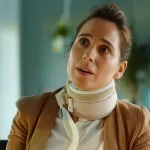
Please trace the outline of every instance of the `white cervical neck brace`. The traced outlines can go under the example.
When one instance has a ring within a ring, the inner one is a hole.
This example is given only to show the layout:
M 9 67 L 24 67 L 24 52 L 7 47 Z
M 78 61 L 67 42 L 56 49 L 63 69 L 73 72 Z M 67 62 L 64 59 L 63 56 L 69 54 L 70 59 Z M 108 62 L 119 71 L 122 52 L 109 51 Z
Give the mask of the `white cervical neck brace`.
M 64 89 L 60 91 L 60 92 L 56 94 L 56 98 L 58 103 L 60 107 L 67 106 L 69 112 L 78 117 L 81 118 L 89 120 L 96 120 L 101 119 L 105 117 L 111 113 L 115 107 L 116 106 L 117 96 L 114 79 L 110 83 L 103 88 L 97 90 L 91 91 L 84 91 L 78 90 L 69 80 L 67 83 Z

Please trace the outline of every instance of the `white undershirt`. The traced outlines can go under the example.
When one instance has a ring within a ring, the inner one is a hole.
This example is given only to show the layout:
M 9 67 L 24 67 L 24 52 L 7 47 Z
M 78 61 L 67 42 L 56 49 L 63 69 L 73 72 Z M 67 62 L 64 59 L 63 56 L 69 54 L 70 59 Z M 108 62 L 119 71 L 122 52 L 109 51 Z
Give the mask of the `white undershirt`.
M 104 150 L 104 139 L 103 135 L 104 131 L 103 124 L 103 120 L 97 120 L 91 121 L 85 120 L 80 118 L 76 123 L 74 123 L 68 111 L 60 108 L 56 119 L 56 123 L 54 127 L 51 132 L 51 134 L 45 147 L 45 150 L 83 150 L 87 149 L 94 150 Z M 64 126 L 64 121 L 68 122 L 66 123 L 71 122 L 68 124 L 73 124 L 70 126 L 71 128 L 71 130 L 68 127 Z M 71 133 L 71 131 L 72 129 L 73 133 Z M 64 111 L 66 112 L 64 113 L 63 111 Z M 67 116 L 62 116 L 65 115 Z

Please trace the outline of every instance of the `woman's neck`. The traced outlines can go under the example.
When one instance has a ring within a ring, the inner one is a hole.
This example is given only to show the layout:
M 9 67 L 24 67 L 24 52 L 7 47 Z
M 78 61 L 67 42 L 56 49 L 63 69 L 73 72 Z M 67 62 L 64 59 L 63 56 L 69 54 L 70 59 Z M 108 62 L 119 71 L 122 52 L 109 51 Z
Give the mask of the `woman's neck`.
M 102 88 L 99 88 L 95 90 L 82 90 L 74 85 L 70 80 L 69 82 L 69 88 L 74 92 L 80 94 L 95 94 L 105 91 L 115 84 L 114 81 L 115 83 L 114 78 L 112 81 L 107 84 L 107 85 Z

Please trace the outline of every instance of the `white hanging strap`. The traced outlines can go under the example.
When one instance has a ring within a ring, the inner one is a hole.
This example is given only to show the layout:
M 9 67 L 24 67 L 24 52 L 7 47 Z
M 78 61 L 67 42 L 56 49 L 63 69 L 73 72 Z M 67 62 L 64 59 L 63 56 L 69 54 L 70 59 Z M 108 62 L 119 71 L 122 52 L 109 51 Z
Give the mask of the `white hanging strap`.
M 63 118 L 63 124 L 65 129 L 67 133 L 67 134 L 71 140 L 71 142 L 68 148 L 68 150 L 76 150 L 77 146 L 78 146 L 79 136 L 77 128 L 70 115 L 67 110 L 63 107 L 60 109 L 62 110 Z
M 66 132 L 71 141 L 70 146 L 69 144 L 68 150 L 76 150 L 77 146 L 78 146 L 79 136 L 77 128 L 69 113 L 63 106 L 65 103 L 66 105 L 66 98 L 64 97 L 65 93 L 65 90 L 64 89 L 62 90 L 58 93 L 55 95 L 58 103 L 61 109 L 63 117 L 63 124 Z M 73 112 L 72 99 L 70 98 L 68 99 L 69 103 L 68 109 L 70 109 L 70 113 L 72 110 Z

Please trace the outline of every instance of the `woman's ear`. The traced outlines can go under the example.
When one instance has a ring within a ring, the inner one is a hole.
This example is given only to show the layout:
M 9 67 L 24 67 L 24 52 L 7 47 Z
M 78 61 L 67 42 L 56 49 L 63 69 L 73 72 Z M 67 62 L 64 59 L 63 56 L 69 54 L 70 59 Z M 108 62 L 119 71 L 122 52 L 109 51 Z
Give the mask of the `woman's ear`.
M 114 79 L 118 79 L 121 78 L 127 67 L 127 61 L 124 61 L 120 63 L 118 67 L 117 71 L 114 76 Z

